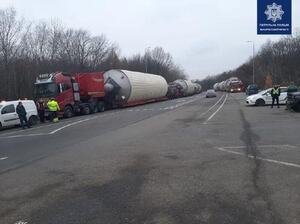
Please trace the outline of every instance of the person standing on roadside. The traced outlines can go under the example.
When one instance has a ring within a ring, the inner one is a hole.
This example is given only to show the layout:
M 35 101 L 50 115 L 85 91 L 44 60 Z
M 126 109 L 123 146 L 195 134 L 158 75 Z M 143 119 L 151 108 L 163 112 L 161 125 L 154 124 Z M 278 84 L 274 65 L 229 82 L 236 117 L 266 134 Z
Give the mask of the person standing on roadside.
M 47 104 L 47 105 L 49 109 L 51 114 L 50 116 L 50 120 L 54 122 L 58 122 L 58 116 L 57 112 L 60 110 L 59 106 L 57 102 L 54 98 L 51 98 Z
M 37 106 L 39 118 L 41 123 L 44 123 L 45 121 L 45 108 L 43 100 L 39 100 L 37 103 Z
M 21 101 L 20 101 L 17 106 L 16 108 L 16 112 L 18 115 L 22 129 L 26 129 L 25 128 L 26 125 L 28 128 L 32 128 L 31 127 L 28 122 L 27 117 L 26 118 L 27 113 L 24 106 L 23 105 Z
M 271 93 L 272 99 L 272 103 L 271 108 L 273 108 L 275 100 L 276 100 L 277 106 L 279 109 L 279 97 L 281 93 L 280 86 L 278 85 L 276 85 L 272 88 Z
M 293 83 L 295 82 L 291 82 L 287 89 L 287 97 L 289 97 L 290 93 L 297 92 L 298 92 L 298 87 Z M 286 110 L 291 110 L 291 104 L 290 106 L 287 102 L 286 104 Z

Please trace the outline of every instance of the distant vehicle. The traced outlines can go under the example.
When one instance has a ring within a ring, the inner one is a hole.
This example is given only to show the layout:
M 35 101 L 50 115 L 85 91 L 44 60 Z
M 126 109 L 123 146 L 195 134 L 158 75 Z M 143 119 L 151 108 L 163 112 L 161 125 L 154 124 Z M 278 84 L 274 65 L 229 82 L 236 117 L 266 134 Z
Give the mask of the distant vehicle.
M 248 85 L 248 87 L 246 89 L 246 95 L 251 96 L 249 95 L 257 94 L 259 90 L 258 86 L 255 84 L 250 84 L 252 85 Z
M 300 112 L 300 92 L 294 92 L 292 93 L 288 93 L 287 96 L 287 104 L 289 104 L 289 107 L 294 110 Z
M 18 115 L 16 112 L 16 108 L 19 102 L 21 101 L 27 113 L 27 118 L 30 124 L 31 125 L 35 125 L 37 122 L 38 118 L 38 114 L 36 106 L 33 100 L 19 100 L 17 101 L 4 101 L 0 102 L 0 130 L 2 127 L 6 127 L 13 126 L 21 124 L 20 123 Z
M 255 105 L 259 106 L 268 105 L 272 104 L 272 99 L 271 92 L 272 88 L 268 88 L 270 89 L 264 90 L 258 93 L 247 97 L 246 99 L 246 103 L 249 105 Z M 282 104 L 286 104 L 287 96 L 287 87 L 280 87 L 281 93 L 280 97 L 279 98 L 279 103 Z
M 207 90 L 206 94 L 206 98 L 216 97 L 217 96 L 215 90 L 211 89 Z
M 243 92 L 244 90 L 244 86 L 242 82 L 233 82 L 229 84 L 228 87 L 228 92 L 235 93 L 239 92 Z

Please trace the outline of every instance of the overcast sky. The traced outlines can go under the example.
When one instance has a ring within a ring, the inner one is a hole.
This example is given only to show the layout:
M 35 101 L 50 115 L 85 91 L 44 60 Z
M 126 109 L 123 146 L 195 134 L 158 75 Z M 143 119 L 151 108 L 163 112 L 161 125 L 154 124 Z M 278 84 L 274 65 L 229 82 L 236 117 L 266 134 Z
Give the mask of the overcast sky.
M 247 60 L 252 54 L 252 46 L 245 41 L 254 40 L 258 49 L 267 39 L 276 40 L 280 36 L 262 36 L 256 35 L 256 0 L 216 0 L 212 1 L 206 0 L 91 0 L 0 0 L 0 8 L 13 7 L 17 10 L 18 14 L 31 21 L 59 19 L 68 27 L 88 29 L 93 35 L 105 34 L 110 41 L 118 43 L 121 50 L 122 55 L 128 56 L 137 53 L 143 53 L 147 47 L 161 46 L 167 51 L 171 53 L 175 61 L 180 64 L 191 78 L 201 78 L 235 68 Z M 293 29 L 300 28 L 300 0 L 293 0 Z

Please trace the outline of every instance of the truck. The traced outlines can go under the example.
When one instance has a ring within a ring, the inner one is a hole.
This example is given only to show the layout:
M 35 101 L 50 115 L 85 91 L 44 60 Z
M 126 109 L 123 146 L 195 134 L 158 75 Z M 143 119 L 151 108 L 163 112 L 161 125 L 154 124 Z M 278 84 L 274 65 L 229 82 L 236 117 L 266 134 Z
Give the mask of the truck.
M 166 81 L 162 76 L 151 74 L 124 70 L 113 69 L 103 72 L 81 73 L 72 74 L 61 72 L 57 72 L 49 74 L 43 74 L 38 76 L 35 83 L 35 101 L 43 101 L 45 107 L 50 98 L 54 98 L 58 102 L 60 109 L 59 115 L 69 118 L 77 114 L 87 115 L 88 114 L 104 111 L 106 109 L 118 108 L 122 107 L 131 106 L 168 99 L 167 97 L 168 85 Z M 45 114 L 46 118 L 50 113 L 46 108 Z
M 105 97 L 103 72 L 84 73 L 80 73 L 72 74 L 61 72 L 57 72 L 53 73 L 47 74 L 42 74 L 37 77 L 35 84 L 35 101 L 42 101 L 46 105 L 50 98 L 54 98 L 58 102 L 60 109 L 59 115 L 69 118 L 76 114 L 80 114 L 87 115 L 85 114 L 95 113 L 99 111 L 104 111 L 104 97 Z M 49 114 L 49 111 L 46 109 L 45 114 L 46 118 Z
M 233 82 L 229 83 L 227 91 L 233 93 L 239 92 L 243 92 L 244 90 L 244 86 L 242 82 L 240 81 L 238 82 Z

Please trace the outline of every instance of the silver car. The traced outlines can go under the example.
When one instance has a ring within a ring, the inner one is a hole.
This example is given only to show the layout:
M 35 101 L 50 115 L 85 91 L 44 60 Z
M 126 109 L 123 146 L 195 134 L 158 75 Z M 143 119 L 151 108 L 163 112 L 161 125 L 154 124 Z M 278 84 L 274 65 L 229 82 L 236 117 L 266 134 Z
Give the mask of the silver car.
M 206 94 L 206 98 L 215 97 L 217 96 L 216 93 L 213 89 L 208 89 L 210 90 L 207 90 Z

